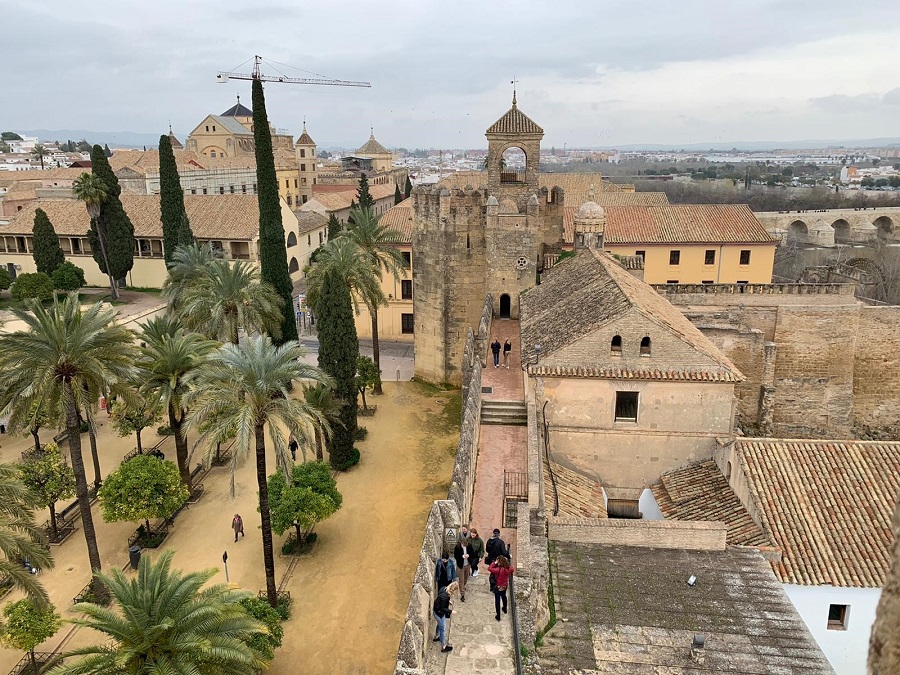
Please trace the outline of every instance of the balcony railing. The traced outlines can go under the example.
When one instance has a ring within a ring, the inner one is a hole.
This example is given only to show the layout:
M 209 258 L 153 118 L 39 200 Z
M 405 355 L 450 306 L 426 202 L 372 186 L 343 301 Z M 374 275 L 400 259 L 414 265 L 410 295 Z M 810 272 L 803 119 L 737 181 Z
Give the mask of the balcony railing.
M 505 170 L 500 172 L 500 183 L 522 183 L 526 182 L 526 173 L 524 170 L 520 171 L 515 171 Z

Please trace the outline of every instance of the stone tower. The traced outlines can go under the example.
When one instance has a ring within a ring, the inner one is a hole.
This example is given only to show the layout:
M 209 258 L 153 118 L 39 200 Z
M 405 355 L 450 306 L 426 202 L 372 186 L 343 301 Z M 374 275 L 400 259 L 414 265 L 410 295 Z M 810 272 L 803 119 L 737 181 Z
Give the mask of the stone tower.
M 316 144 L 307 131 L 304 119 L 302 133 L 295 143 L 295 155 L 300 178 L 299 192 L 301 205 L 306 203 L 312 196 L 312 188 L 316 184 L 317 172 Z
M 539 185 L 540 144 L 544 130 L 518 109 L 514 94 L 511 108 L 487 130 L 488 149 L 487 172 L 472 178 L 478 185 L 459 186 L 452 179 L 434 186 L 417 187 L 413 192 L 414 227 L 413 242 L 415 353 L 417 375 L 431 381 L 459 384 L 461 359 L 467 328 L 478 326 L 486 294 L 492 294 L 494 317 L 518 319 L 519 293 L 534 285 L 545 245 L 556 246 L 561 242 L 563 222 L 563 192 L 557 188 L 550 192 Z M 526 158 L 525 170 L 501 167 L 503 152 L 513 147 L 523 150 Z
M 606 220 L 604 209 L 593 201 L 594 195 L 594 190 L 592 185 L 589 191 L 589 200 L 580 206 L 574 217 L 574 247 L 576 251 L 586 248 L 603 249 Z

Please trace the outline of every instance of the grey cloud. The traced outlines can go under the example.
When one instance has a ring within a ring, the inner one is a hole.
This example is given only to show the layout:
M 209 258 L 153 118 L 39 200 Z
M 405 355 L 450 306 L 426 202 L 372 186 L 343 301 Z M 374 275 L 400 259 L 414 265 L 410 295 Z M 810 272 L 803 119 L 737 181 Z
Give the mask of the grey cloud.
M 892 105 L 900 105 L 900 87 L 898 87 L 889 91 L 885 93 L 882 99 L 885 104 Z

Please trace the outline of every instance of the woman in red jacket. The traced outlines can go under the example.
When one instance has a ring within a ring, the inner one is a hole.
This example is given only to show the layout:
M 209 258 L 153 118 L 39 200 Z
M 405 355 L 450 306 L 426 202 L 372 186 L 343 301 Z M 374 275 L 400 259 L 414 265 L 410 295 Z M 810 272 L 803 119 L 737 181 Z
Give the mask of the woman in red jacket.
M 513 574 L 515 570 L 510 564 L 508 559 L 501 554 L 489 567 L 489 571 L 494 575 L 496 582 L 493 589 L 495 600 L 496 621 L 500 621 L 501 603 L 502 598 L 502 609 L 503 613 L 507 613 L 507 590 L 510 578 Z

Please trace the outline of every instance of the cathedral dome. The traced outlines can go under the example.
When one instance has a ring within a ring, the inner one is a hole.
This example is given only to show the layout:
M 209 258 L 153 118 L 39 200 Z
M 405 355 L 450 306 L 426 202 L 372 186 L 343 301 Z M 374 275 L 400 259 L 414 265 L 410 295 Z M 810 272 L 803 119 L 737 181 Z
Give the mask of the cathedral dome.
M 580 206 L 576 214 L 576 219 L 581 220 L 597 220 L 605 218 L 605 212 L 603 208 L 593 201 L 588 201 Z

